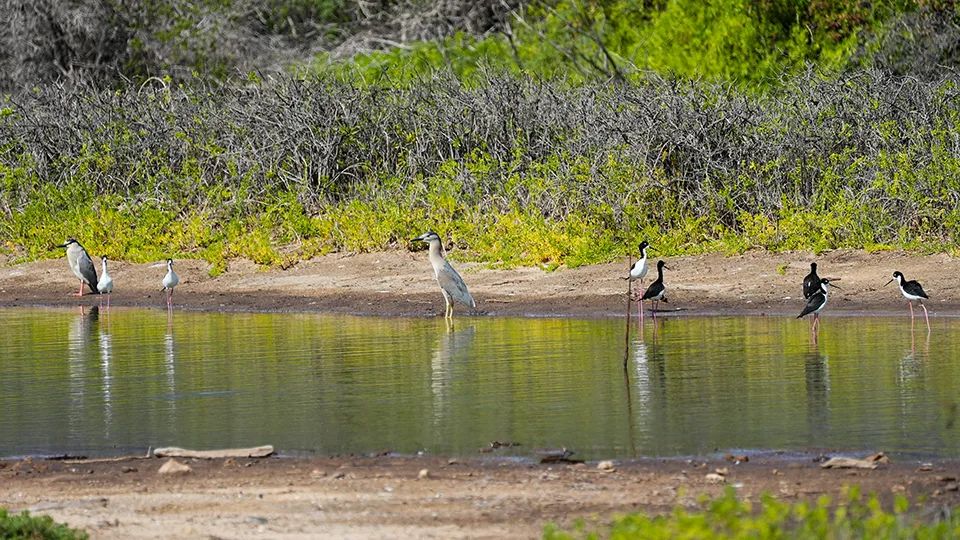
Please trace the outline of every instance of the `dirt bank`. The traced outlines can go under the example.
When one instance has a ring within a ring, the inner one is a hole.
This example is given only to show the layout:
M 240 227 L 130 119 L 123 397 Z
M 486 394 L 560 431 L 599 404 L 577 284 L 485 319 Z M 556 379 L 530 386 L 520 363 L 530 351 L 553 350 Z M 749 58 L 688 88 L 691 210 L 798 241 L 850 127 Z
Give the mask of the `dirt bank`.
M 914 502 L 926 495 L 928 507 L 954 507 L 960 502 L 956 486 L 957 462 L 936 462 L 928 469 L 917 463 L 895 463 L 872 470 L 823 470 L 812 456 L 785 457 L 772 454 L 751 457 L 748 463 L 733 464 L 721 458 L 685 460 L 636 460 L 616 463 L 613 472 L 599 471 L 596 463 L 577 465 L 542 465 L 492 459 L 452 460 L 434 457 L 285 458 L 185 461 L 194 471 L 184 476 L 161 476 L 157 472 L 164 460 L 154 459 L 114 463 L 70 464 L 54 461 L 0 462 L 0 505 L 16 510 L 31 509 L 88 530 L 93 538 L 537 538 L 547 521 L 568 525 L 577 517 L 604 520 L 615 514 L 639 510 L 661 513 L 679 504 L 693 508 L 698 494 L 720 495 L 726 483 L 735 485 L 741 497 L 754 501 L 765 491 L 786 500 L 814 500 L 825 493 L 837 501 L 844 486 L 859 483 L 866 493 L 877 492 L 887 504 L 894 494 L 904 493 Z M 711 482 L 705 475 L 726 468 L 726 482 Z M 427 478 L 418 478 L 422 469 L 428 470 Z
M 730 257 L 717 254 L 670 258 L 666 279 L 670 307 L 688 315 L 735 314 L 798 314 L 803 307 L 799 285 L 813 260 L 819 261 L 821 276 L 837 278 L 842 290 L 833 295 L 824 314 L 904 314 L 907 308 L 895 285 L 883 286 L 895 269 L 922 283 L 932 299 L 928 303 L 932 315 L 960 315 L 960 292 L 956 278 L 960 265 L 956 259 L 946 255 L 917 256 L 894 252 L 873 254 L 852 250 L 839 250 L 815 256 L 807 252 L 775 254 L 760 252 Z M 359 255 L 334 254 L 303 262 L 287 270 L 262 270 L 248 261 L 233 261 L 224 274 L 210 278 L 206 262 L 195 260 L 178 260 L 175 266 L 182 279 L 174 300 L 181 308 L 211 310 L 279 310 L 388 315 L 429 316 L 443 312 L 443 303 L 424 252 L 394 251 Z M 536 268 L 497 270 L 470 263 L 456 263 L 478 304 L 474 311 L 458 306 L 458 314 L 513 316 L 623 316 L 626 267 L 626 261 L 546 272 Z M 80 299 L 68 296 L 78 288 L 64 258 L 0 267 L 0 306 L 68 306 L 97 303 L 93 294 Z M 159 283 L 166 271 L 164 265 L 117 262 L 111 264 L 116 289 L 111 304 L 120 306 L 163 307 L 164 303 Z

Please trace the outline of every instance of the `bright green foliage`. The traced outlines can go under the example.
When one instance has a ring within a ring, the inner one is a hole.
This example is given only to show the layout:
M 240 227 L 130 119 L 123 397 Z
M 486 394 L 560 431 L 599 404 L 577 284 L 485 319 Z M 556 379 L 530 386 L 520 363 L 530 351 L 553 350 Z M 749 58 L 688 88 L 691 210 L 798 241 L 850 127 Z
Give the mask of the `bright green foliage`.
M 50 516 L 32 516 L 26 511 L 16 515 L 9 515 L 6 509 L 0 507 L 0 539 L 8 540 L 84 540 L 88 538 L 87 533 L 77 529 L 72 529 L 65 525 L 54 522 Z
M 960 517 L 951 512 L 946 519 L 921 518 L 904 497 L 897 495 L 891 512 L 884 511 L 875 495 L 863 500 L 857 487 L 850 490 L 848 500 L 835 505 L 824 495 L 812 504 L 807 502 L 787 503 L 766 495 L 756 505 L 738 499 L 733 488 L 728 487 L 722 497 L 705 503 L 701 511 L 690 511 L 678 506 L 670 514 L 651 517 L 641 513 L 616 518 L 611 525 L 590 532 L 582 519 L 575 522 L 573 532 L 565 531 L 552 524 L 545 527 L 544 538 L 548 540 L 561 540 L 610 538 L 619 540 L 693 538 L 704 540 L 717 539 L 748 538 L 760 540 L 777 539 L 834 538 L 841 539 L 903 539 L 908 538 L 939 539 L 955 538 L 960 532 Z
M 811 62 L 828 71 L 845 67 L 860 44 L 863 30 L 879 31 L 886 20 L 898 14 L 914 10 L 924 3 L 913 0 L 894 0 L 867 4 L 845 0 L 734 0 L 719 2 L 696 0 L 652 0 L 645 2 L 586 0 L 565 0 L 557 2 L 532 2 L 511 19 L 511 33 L 500 32 L 477 38 L 460 33 L 448 39 L 408 44 L 404 47 L 356 55 L 344 60 L 334 60 L 322 54 L 311 63 L 311 69 L 358 75 L 361 80 L 372 82 L 385 76 L 394 81 L 412 81 L 437 69 L 449 69 L 465 80 L 471 80 L 480 65 L 575 81 L 622 77 L 650 70 L 684 77 L 732 80 L 749 87 L 774 83 L 782 72 L 802 69 Z

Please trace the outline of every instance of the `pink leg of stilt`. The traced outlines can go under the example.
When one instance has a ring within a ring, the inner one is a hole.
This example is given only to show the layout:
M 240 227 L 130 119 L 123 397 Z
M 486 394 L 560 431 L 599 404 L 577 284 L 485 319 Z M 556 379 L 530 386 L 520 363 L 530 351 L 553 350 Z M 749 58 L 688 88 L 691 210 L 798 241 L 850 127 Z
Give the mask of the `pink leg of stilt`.
M 637 293 L 637 298 L 638 308 L 640 319 L 640 324 L 643 325 L 644 316 L 643 305 L 642 305 L 643 283 L 642 279 L 637 282 L 639 283 Z
M 908 304 L 910 309 L 911 317 L 911 328 L 913 328 L 914 322 L 914 311 L 912 306 L 912 302 L 911 300 Z
M 107 296 L 107 301 L 108 299 L 107 306 L 107 310 L 109 313 L 110 309 L 110 293 L 108 293 Z
M 101 293 L 99 296 L 99 308 L 101 309 L 103 308 L 103 304 L 102 300 L 103 296 Z
M 930 328 L 928 314 L 928 312 L 924 304 L 920 303 L 920 304 L 924 311 L 927 328 L 929 334 Z

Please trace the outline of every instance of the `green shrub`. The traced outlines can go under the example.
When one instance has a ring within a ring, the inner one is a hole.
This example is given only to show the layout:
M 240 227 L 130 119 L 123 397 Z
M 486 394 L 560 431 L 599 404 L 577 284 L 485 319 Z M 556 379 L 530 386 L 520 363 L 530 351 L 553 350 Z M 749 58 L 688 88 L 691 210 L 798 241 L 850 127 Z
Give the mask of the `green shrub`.
M 0 507 L 0 539 L 8 540 L 84 540 L 88 538 L 87 533 L 77 529 L 72 529 L 63 524 L 55 523 L 50 516 L 32 516 L 26 511 L 16 515 L 9 515 L 6 509 Z
M 572 531 L 566 531 L 552 524 L 545 526 L 544 538 L 548 540 L 569 540 L 581 538 L 646 539 L 694 538 L 703 540 L 737 538 L 768 539 L 845 538 L 851 539 L 954 538 L 960 533 L 960 517 L 955 513 L 947 513 L 946 519 L 922 518 L 903 496 L 896 496 L 891 511 L 884 511 L 875 495 L 863 500 L 858 488 L 851 489 L 847 501 L 834 505 L 827 496 L 822 496 L 813 504 L 807 502 L 785 503 L 765 494 L 756 505 L 737 499 L 734 488 L 727 488 L 723 496 L 711 501 L 701 500 L 702 510 L 690 511 L 678 506 L 669 514 L 650 517 L 642 512 L 615 518 L 610 525 L 601 525 L 598 530 L 590 530 L 584 520 L 576 520 Z

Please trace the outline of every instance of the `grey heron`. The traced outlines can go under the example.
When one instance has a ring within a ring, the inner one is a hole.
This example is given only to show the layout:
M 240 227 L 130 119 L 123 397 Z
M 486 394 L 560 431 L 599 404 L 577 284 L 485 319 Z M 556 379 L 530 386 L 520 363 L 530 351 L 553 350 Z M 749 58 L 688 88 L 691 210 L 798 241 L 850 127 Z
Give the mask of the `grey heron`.
M 166 293 L 168 310 L 172 310 L 172 297 L 174 288 L 179 284 L 179 278 L 173 269 L 173 260 L 168 258 L 167 263 L 168 271 L 162 280 L 163 290 Z
M 441 241 L 439 235 L 433 231 L 429 231 L 411 241 L 429 243 L 429 259 L 435 272 L 435 277 L 439 284 L 445 300 L 446 305 L 445 318 L 453 318 L 453 302 L 457 301 L 471 308 L 475 308 L 476 304 L 462 278 L 443 256 L 441 249 Z
M 97 284 L 97 289 L 101 296 L 101 307 L 102 305 L 102 295 L 107 294 L 107 309 L 109 312 L 110 306 L 110 295 L 113 289 L 113 282 L 112 277 L 108 274 L 107 265 L 107 256 L 102 256 L 102 270 L 100 279 Z
M 94 264 L 91 258 L 85 249 L 74 238 L 68 238 L 65 243 L 61 244 L 55 247 L 62 248 L 66 248 L 66 256 L 70 267 L 73 273 L 78 279 L 80 283 L 79 292 L 72 296 L 82 296 L 84 282 L 88 285 L 92 293 L 97 293 L 97 287 L 98 279 Z

